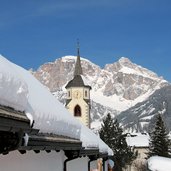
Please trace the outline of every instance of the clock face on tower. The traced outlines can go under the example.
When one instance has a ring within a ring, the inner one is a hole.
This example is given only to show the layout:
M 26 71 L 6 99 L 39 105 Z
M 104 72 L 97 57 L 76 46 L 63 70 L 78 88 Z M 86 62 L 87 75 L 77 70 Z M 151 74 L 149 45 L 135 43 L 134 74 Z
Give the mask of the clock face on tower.
M 81 98 L 81 92 L 77 90 L 75 91 L 74 92 L 74 98 L 78 99 Z

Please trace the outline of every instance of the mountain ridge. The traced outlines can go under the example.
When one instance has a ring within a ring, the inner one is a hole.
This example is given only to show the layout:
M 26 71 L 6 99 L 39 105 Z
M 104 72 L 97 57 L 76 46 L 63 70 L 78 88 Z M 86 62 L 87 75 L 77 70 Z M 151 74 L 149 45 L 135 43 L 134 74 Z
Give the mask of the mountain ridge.
M 124 129 L 128 131 L 129 132 L 135 131 L 138 132 L 144 132 L 142 131 L 150 132 L 153 130 L 155 123 L 156 119 L 156 115 L 161 114 L 167 127 L 168 131 L 171 131 L 171 85 L 169 85 L 167 86 L 162 88 L 155 91 L 153 94 L 149 96 L 149 98 L 142 102 L 138 103 L 134 106 L 125 111 L 121 112 L 120 115 L 117 116 L 117 118 L 120 124 L 123 125 Z
M 157 74 L 143 67 L 132 62 L 126 57 L 121 57 L 118 61 L 111 64 L 106 64 L 103 69 L 99 66 L 84 58 L 81 58 L 81 62 L 83 71 L 83 74 L 89 82 L 92 88 L 91 93 L 92 104 L 92 108 L 91 115 L 93 120 L 92 125 L 98 125 L 106 115 L 108 113 L 112 113 L 113 117 L 135 105 L 139 103 L 144 101 L 157 90 L 170 84 L 170 83 L 165 80 L 161 77 L 157 76 Z M 73 77 L 74 70 L 76 58 L 75 56 L 66 56 L 55 60 L 54 62 L 47 63 L 39 67 L 37 71 L 32 72 L 35 77 L 46 86 L 47 86 L 52 93 L 62 102 L 65 103 L 66 91 L 64 87 Z

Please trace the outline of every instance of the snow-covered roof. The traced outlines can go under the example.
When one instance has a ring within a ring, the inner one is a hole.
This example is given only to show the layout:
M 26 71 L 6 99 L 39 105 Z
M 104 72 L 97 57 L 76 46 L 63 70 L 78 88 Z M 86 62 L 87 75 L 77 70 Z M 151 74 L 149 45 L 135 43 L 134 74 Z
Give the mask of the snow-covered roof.
M 113 154 L 113 152 L 106 143 L 103 142 L 98 135 L 97 135 L 91 130 L 87 127 L 83 125 L 82 124 L 81 132 L 81 136 L 80 140 L 84 143 L 81 145 L 87 149 L 92 148 L 99 148 L 99 152 L 102 153 L 106 153 L 110 156 L 114 155 Z
M 113 151 L 109 148 L 107 144 L 102 141 L 98 135 L 97 135 L 91 130 L 87 127 L 83 125 L 82 124 L 81 132 L 81 136 L 80 140 L 84 143 L 81 145 L 87 149 L 90 148 L 99 148 L 100 153 L 106 153 L 111 156 L 113 155 Z
M 113 156 L 114 153 L 113 152 L 111 148 L 105 143 L 104 142 L 103 140 L 102 142 L 102 138 L 101 140 L 99 136 L 98 140 L 99 138 L 99 151 L 102 153 L 108 153 L 109 156 Z
M 101 144 L 98 137 L 88 128 L 84 126 L 68 112 L 68 111 L 48 90 L 48 89 L 43 86 L 31 73 L 23 68 L 12 63 L 0 55 L 0 104 L 2 105 L 11 107 L 17 110 L 24 111 L 32 124 L 34 119 L 34 123 L 33 128 L 38 129 L 40 133 L 47 133 L 60 135 L 82 140 L 83 147 L 88 148 L 99 148 L 100 146 L 100 151 L 105 151 L 109 150 Z
M 151 157 L 148 159 L 148 168 L 152 171 L 167 171 L 171 170 L 171 160 L 170 158 L 155 156 Z
M 132 147 L 134 146 L 135 147 L 148 147 L 149 145 L 149 135 L 147 134 L 135 133 L 133 134 L 132 134 L 126 137 L 127 144 Z
M 0 104 L 6 106 L 8 106 L 20 111 L 24 111 L 27 105 L 28 93 L 28 88 L 26 82 L 22 79 L 20 74 L 14 65 L 0 55 Z
M 23 110 L 30 116 L 29 119 L 34 120 L 34 127 L 32 128 L 39 129 L 43 133 L 52 133 L 66 136 L 78 139 L 80 138 L 80 134 L 81 124 L 74 118 L 70 114 L 64 107 L 56 98 L 52 96 L 50 92 L 28 71 L 10 62 L 6 59 L 0 55 L 0 72 L 1 78 L 0 80 L 2 84 L 0 94 L 1 92 L 0 100 L 1 104 L 3 105 L 12 107 L 17 110 Z M 4 101 L 7 103 L 2 103 Z
M 98 137 L 92 132 L 94 131 L 92 131 L 87 127 L 82 124 L 81 130 L 81 134 L 80 139 L 82 142 L 82 146 L 88 149 L 89 148 L 99 148 Z

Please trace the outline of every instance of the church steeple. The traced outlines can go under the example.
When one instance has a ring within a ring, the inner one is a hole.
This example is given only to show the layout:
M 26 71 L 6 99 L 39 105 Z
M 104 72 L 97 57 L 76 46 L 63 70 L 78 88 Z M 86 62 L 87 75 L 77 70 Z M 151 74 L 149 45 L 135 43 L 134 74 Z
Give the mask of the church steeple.
M 80 50 L 79 41 L 77 41 L 77 59 L 75 67 L 74 76 L 78 75 L 82 75 L 83 74 L 81 65 L 80 54 Z
M 90 128 L 90 93 L 91 87 L 86 80 L 86 79 L 83 75 L 81 64 L 80 55 L 80 51 L 79 42 L 77 42 L 77 58 L 75 66 L 75 70 L 73 74 L 74 74 L 73 79 L 69 81 L 67 85 L 65 87 L 67 90 L 68 94 L 66 100 L 66 106 L 68 110 L 72 113 L 72 115 L 78 119 L 84 124 Z

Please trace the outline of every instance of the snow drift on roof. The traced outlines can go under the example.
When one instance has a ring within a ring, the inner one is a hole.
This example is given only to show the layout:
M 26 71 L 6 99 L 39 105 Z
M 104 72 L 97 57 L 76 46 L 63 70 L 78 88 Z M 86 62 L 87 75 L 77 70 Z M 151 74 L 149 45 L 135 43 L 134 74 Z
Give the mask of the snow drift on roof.
M 81 130 L 81 134 L 80 139 L 83 143 L 82 144 L 83 147 L 88 148 L 99 148 L 99 146 L 98 137 L 87 127 L 83 125 L 82 124 Z
M 100 153 L 109 153 L 107 154 L 111 156 L 113 155 L 113 151 L 109 148 L 107 144 L 106 144 L 101 140 L 99 136 L 98 136 L 91 130 L 87 127 L 83 125 L 82 124 L 81 132 L 81 136 L 80 140 L 84 143 L 81 145 L 87 149 L 90 148 L 99 148 Z
M 0 104 L 6 106 L 14 108 L 17 110 L 22 111 L 24 111 L 27 105 L 28 92 L 28 88 L 26 82 L 22 79 L 20 74 L 17 70 L 15 66 L 7 60 L 1 55 L 0 56 Z
M 167 171 L 171 170 L 171 160 L 170 158 L 155 156 L 151 157 L 148 159 L 148 168 L 152 171 Z
M 135 147 L 148 147 L 149 145 L 149 135 L 147 134 L 146 134 L 137 133 L 133 134 L 129 136 L 126 137 L 127 144 L 132 147 L 134 146 Z
M 103 142 L 102 138 L 101 140 L 99 136 L 99 151 L 102 153 L 108 153 L 109 156 L 113 156 L 113 152 L 111 148 L 104 142 Z

